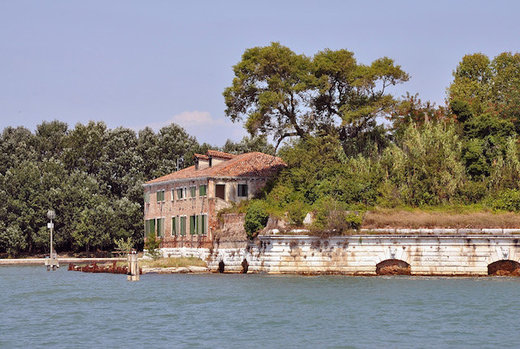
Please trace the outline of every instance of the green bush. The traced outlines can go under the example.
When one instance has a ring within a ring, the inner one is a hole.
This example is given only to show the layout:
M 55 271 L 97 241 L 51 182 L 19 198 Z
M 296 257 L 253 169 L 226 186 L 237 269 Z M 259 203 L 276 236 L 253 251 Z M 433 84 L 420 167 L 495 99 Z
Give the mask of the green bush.
M 147 238 L 145 242 L 144 247 L 147 251 L 148 256 L 152 257 L 155 260 L 162 256 L 161 255 L 159 248 L 162 241 L 162 239 L 156 237 L 155 233 L 150 233 Z
M 495 198 L 491 199 L 490 205 L 493 209 L 497 210 L 514 211 L 520 211 L 520 191 L 513 189 L 506 189 L 498 193 Z
M 258 231 L 262 229 L 266 226 L 269 216 L 267 212 L 265 202 L 258 200 L 252 200 L 249 205 L 245 217 L 244 228 L 249 238 L 252 239 Z
M 461 198 L 464 203 L 477 203 L 482 201 L 486 197 L 488 189 L 487 188 L 487 181 L 472 181 L 468 181 L 461 187 L 460 192 Z
M 322 233 L 331 233 L 339 235 L 350 230 L 357 230 L 361 227 L 362 221 L 362 216 L 360 213 L 349 211 L 347 206 L 343 203 L 339 202 L 332 198 L 326 197 L 317 201 L 314 206 L 315 220 L 311 230 Z
M 309 211 L 309 207 L 304 202 L 300 201 L 296 201 L 291 203 L 290 203 L 287 208 L 288 215 L 292 225 L 293 224 L 299 226 L 303 225 L 303 221 Z

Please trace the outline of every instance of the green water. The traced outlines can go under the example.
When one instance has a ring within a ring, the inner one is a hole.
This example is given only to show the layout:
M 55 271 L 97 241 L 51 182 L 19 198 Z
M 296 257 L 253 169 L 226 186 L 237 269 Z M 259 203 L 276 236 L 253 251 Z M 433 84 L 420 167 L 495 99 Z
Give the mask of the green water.
M 317 277 L 246 275 L 143 275 L 140 282 L 129 283 L 124 275 L 92 274 L 61 270 L 49 273 L 43 267 L 0 267 L 0 347 L 5 348 L 137 348 L 189 347 L 194 348 L 347 348 L 496 347 L 520 347 L 519 315 L 520 278 L 458 278 L 321 276 Z

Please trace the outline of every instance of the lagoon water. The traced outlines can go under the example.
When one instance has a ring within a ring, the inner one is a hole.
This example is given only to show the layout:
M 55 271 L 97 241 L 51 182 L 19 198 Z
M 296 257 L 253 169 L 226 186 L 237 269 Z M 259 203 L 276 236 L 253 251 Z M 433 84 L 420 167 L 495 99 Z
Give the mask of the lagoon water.
M 44 267 L 0 267 L 0 348 L 132 348 L 137 347 L 164 348 L 168 347 L 215 348 L 341 348 L 498 347 L 520 347 L 520 278 L 489 278 L 363 277 L 323 276 L 312 277 L 253 275 L 142 275 L 140 282 L 128 282 L 125 275 L 95 274 L 67 271 L 65 267 L 55 272 L 47 272 Z

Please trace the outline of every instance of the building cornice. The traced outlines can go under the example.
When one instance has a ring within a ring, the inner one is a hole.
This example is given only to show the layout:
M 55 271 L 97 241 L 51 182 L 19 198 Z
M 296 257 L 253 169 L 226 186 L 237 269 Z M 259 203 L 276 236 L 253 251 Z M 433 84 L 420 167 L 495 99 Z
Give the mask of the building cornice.
M 178 183 L 194 181 L 207 180 L 213 179 L 214 180 L 250 180 L 263 179 L 267 179 L 267 177 L 253 177 L 231 176 L 208 176 L 204 177 L 194 177 L 178 179 L 173 179 L 159 182 L 151 183 L 145 183 L 141 185 L 145 188 L 152 188 L 152 187 Z

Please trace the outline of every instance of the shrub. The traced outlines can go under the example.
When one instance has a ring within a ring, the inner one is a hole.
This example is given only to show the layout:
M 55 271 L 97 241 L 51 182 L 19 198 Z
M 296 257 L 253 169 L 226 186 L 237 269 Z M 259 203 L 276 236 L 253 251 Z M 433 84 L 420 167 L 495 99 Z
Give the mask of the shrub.
M 245 216 L 245 220 L 244 227 L 247 234 L 250 239 L 252 239 L 258 231 L 262 229 L 266 226 L 269 216 L 265 207 L 265 203 L 259 200 L 252 200 L 249 205 Z
M 129 237 L 125 240 L 124 238 L 116 239 L 114 239 L 114 243 L 116 247 L 116 252 L 120 254 L 127 254 L 131 252 L 134 248 L 134 243 L 131 237 Z
M 349 230 L 358 230 L 361 226 L 362 222 L 362 218 L 361 214 L 347 210 L 347 208 L 344 204 L 337 201 L 330 197 L 326 197 L 317 201 L 314 206 L 315 218 L 312 228 L 312 230 L 323 233 L 324 232 L 337 234 L 341 234 Z
M 473 181 L 469 180 L 463 185 L 460 190 L 461 199 L 466 203 L 476 203 L 480 202 L 484 199 L 487 194 L 487 181 Z
M 490 205 L 493 209 L 497 210 L 516 211 L 520 211 L 520 191 L 513 189 L 508 189 L 500 191 L 495 198 L 491 200 Z
M 308 205 L 307 205 L 301 201 L 297 201 L 290 203 L 287 208 L 288 215 L 290 220 L 292 224 L 299 226 L 303 225 L 303 221 L 309 211 L 309 209 Z
M 150 233 L 147 238 L 144 246 L 147 251 L 147 254 L 155 260 L 161 257 L 161 253 L 159 249 L 162 241 L 162 239 L 156 237 L 155 233 Z

